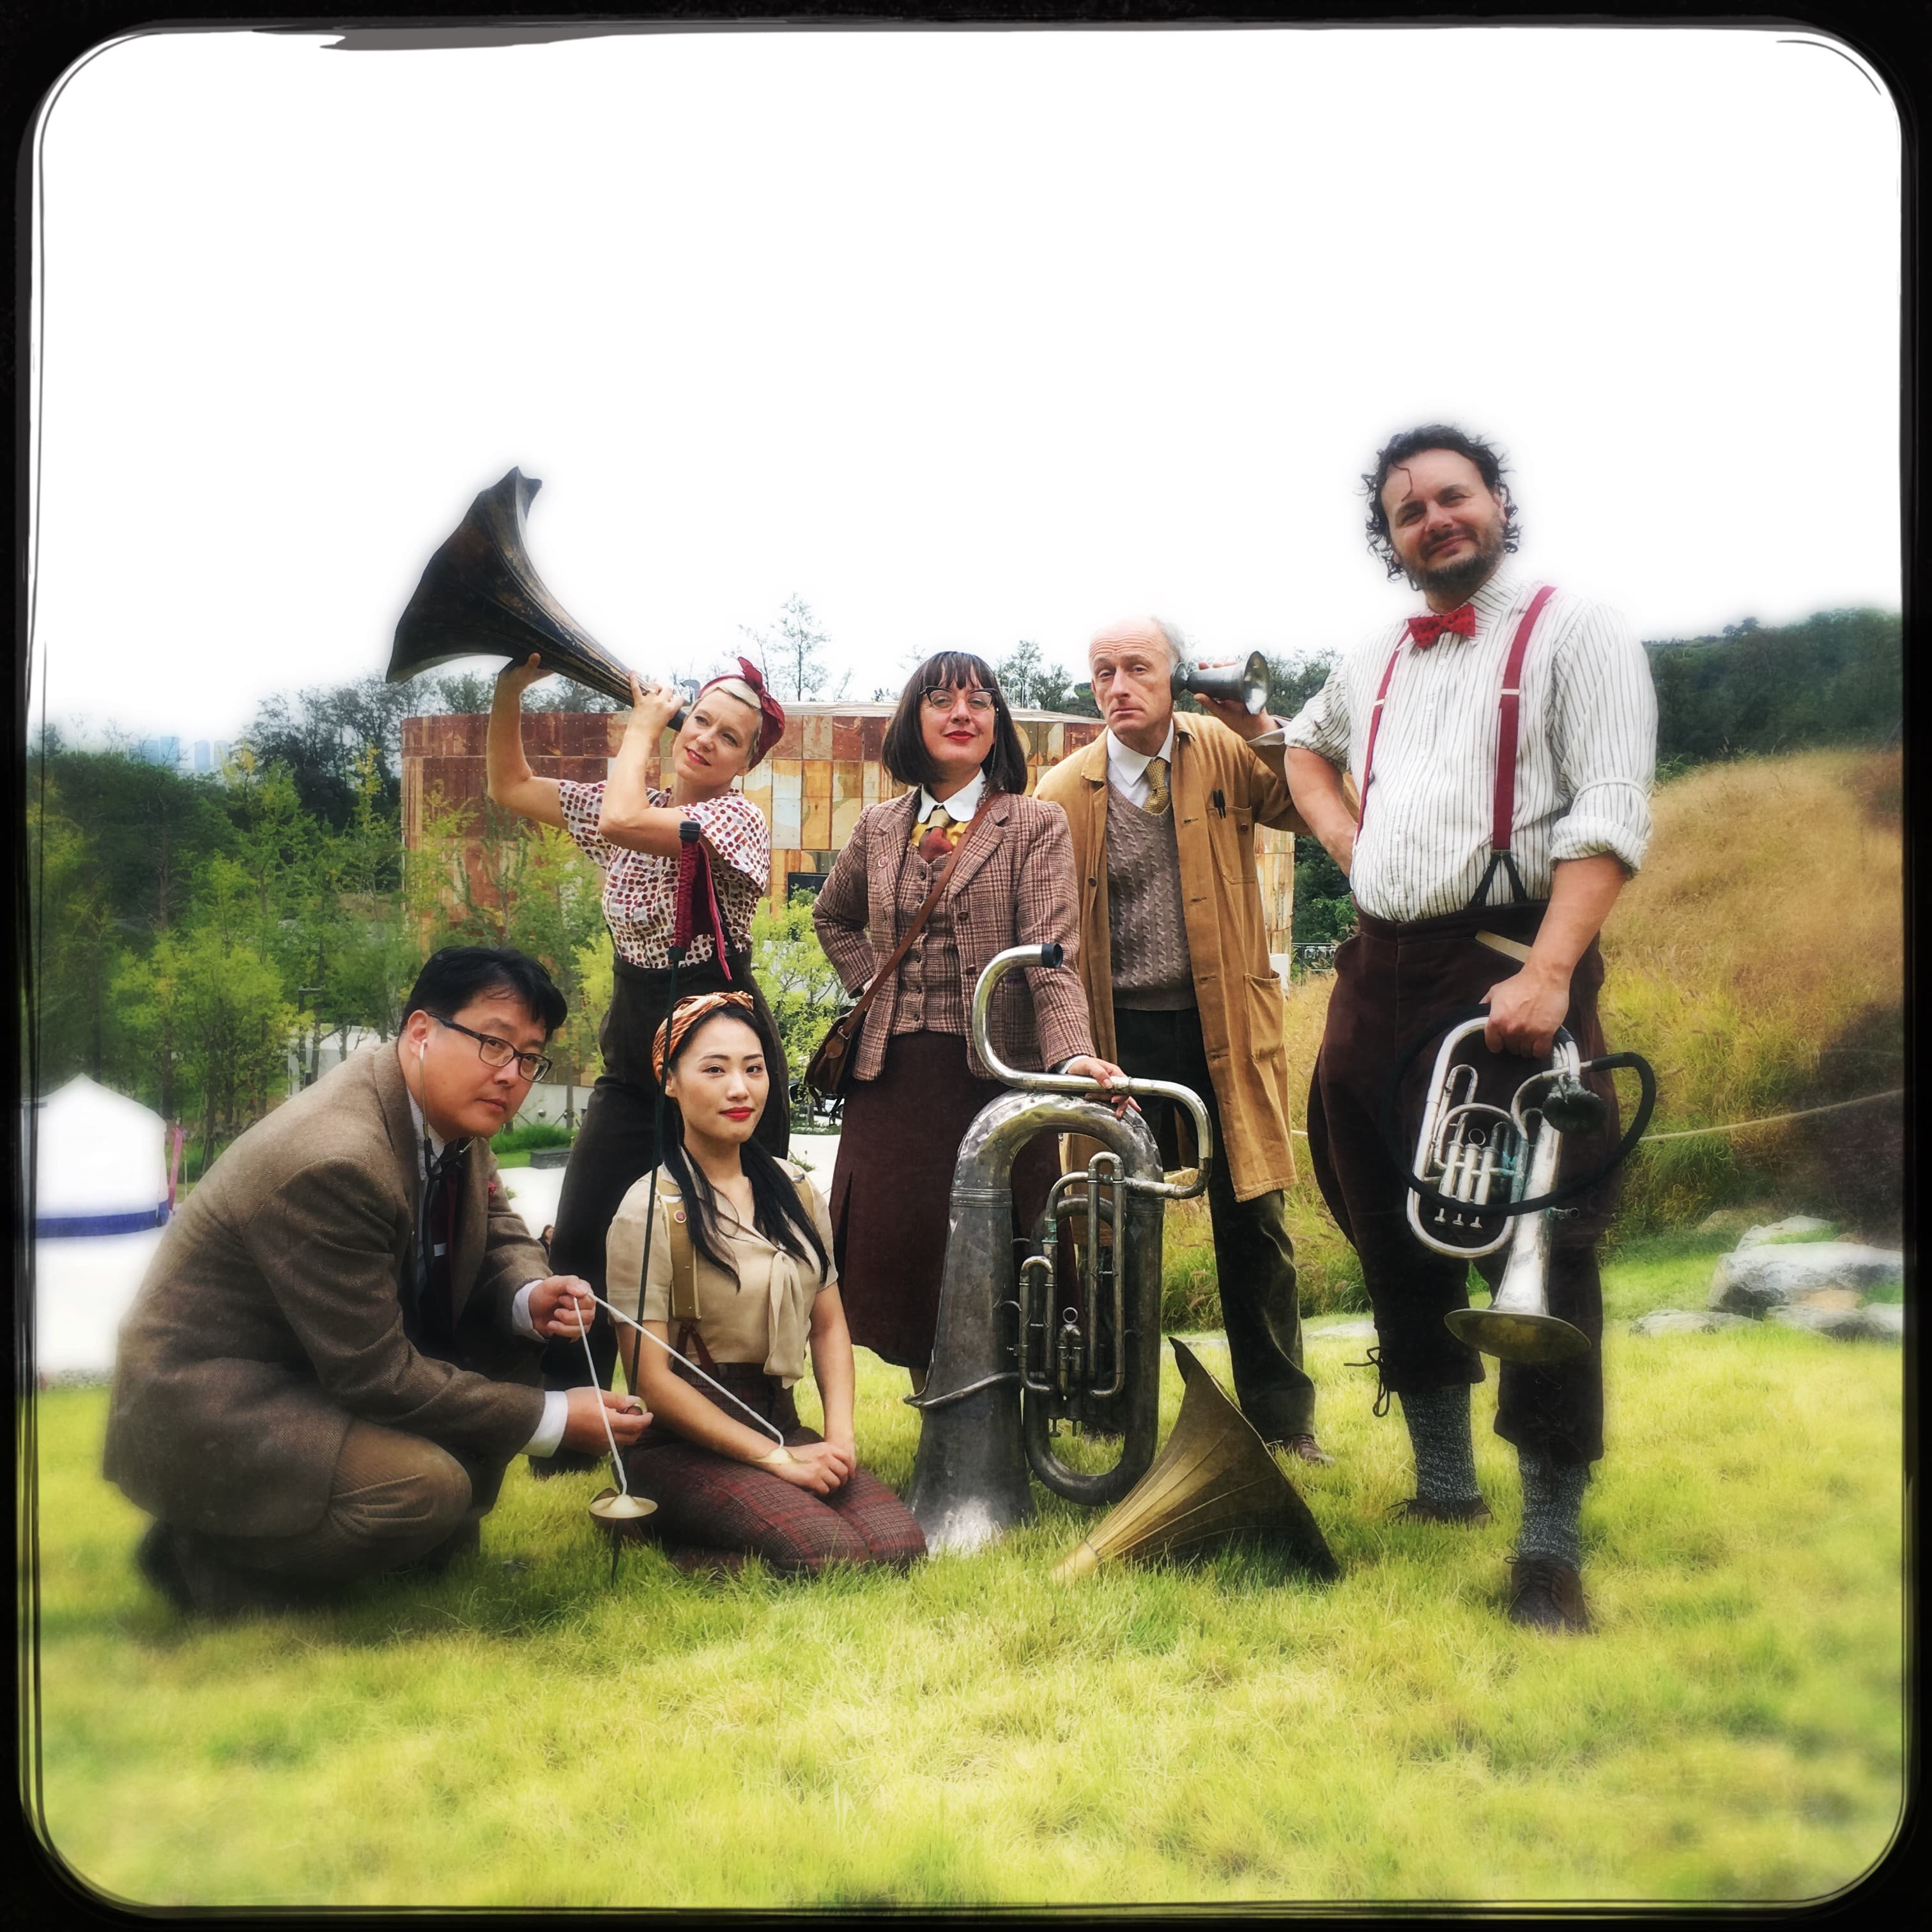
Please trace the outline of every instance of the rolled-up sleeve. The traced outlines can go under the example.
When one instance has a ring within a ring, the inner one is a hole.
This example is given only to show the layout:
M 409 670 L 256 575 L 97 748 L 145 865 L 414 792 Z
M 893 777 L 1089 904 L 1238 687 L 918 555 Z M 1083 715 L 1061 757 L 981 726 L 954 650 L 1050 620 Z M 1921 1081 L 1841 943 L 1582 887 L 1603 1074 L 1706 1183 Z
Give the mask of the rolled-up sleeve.
M 559 782 L 559 800 L 566 832 L 601 871 L 608 872 L 620 849 L 599 835 L 598 826 L 605 788 L 604 782 L 586 782 L 565 779 Z
M 1657 705 L 1648 657 L 1631 626 L 1620 613 L 1594 605 L 1564 641 L 1555 667 L 1552 734 L 1562 786 L 1570 802 L 1551 831 L 1552 863 L 1606 853 L 1613 854 L 1630 874 L 1640 869 L 1650 839 L 1657 732 Z
M 1316 753 L 1341 771 L 1349 770 L 1351 720 L 1344 661 L 1337 662 L 1322 686 L 1282 730 L 1283 748 L 1304 749 Z

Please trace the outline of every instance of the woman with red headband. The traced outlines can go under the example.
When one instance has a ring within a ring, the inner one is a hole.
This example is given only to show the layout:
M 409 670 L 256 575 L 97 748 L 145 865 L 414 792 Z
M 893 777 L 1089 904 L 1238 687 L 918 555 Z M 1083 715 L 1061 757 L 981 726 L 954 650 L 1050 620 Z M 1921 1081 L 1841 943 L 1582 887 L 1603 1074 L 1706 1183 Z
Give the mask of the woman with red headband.
M 854 1369 L 823 1196 L 802 1171 L 770 1157 L 752 1137 L 751 1120 L 770 1090 L 772 1040 L 743 994 L 728 992 L 680 1001 L 652 1048 L 669 1105 L 662 1174 L 633 1184 L 609 1230 L 609 1282 L 612 1304 L 642 1323 L 662 1346 L 640 1343 L 627 1328 L 622 1342 L 628 1374 L 653 1415 L 651 1426 L 624 1456 L 628 1487 L 659 1504 L 646 1531 L 662 1538 L 680 1567 L 703 1567 L 715 1552 L 755 1554 L 783 1573 L 813 1574 L 831 1563 L 909 1564 L 926 1551 L 920 1527 L 891 1489 L 857 1464 L 854 1438 Z M 823 1434 L 801 1426 L 793 1394 L 809 1356 L 823 1410 Z
M 656 1162 L 657 1081 L 651 1066 L 651 1042 L 667 1016 L 673 980 L 670 950 L 679 917 L 680 825 L 694 820 L 700 829 L 696 889 L 686 900 L 694 933 L 675 969 L 679 996 L 736 988 L 748 992 L 773 1040 L 777 1033 L 750 971 L 750 926 L 754 908 L 769 884 L 771 836 L 763 814 L 733 784 L 768 753 L 784 728 L 784 712 L 749 662 L 703 686 L 673 744 L 667 787 L 646 782 L 650 762 L 682 695 L 674 688 L 632 685 L 633 709 L 607 779 L 592 783 L 544 778 L 532 772 L 521 740 L 521 692 L 546 674 L 536 656 L 497 677 L 488 736 L 488 793 L 497 806 L 568 832 L 603 874 L 603 908 L 614 946 L 613 1001 L 598 1033 L 604 1063 L 566 1170 L 550 1247 L 554 1268 L 604 1292 L 605 1233 L 627 1188 Z M 788 1144 L 788 1084 L 782 1060 L 755 1132 L 761 1145 L 782 1156 Z M 586 1383 L 591 1371 L 580 1344 L 545 1346 L 545 1384 L 562 1389 Z M 600 1312 L 591 1338 L 600 1380 L 609 1385 L 616 1346 L 608 1318 Z M 543 1474 L 595 1461 L 557 1455 L 531 1467 Z

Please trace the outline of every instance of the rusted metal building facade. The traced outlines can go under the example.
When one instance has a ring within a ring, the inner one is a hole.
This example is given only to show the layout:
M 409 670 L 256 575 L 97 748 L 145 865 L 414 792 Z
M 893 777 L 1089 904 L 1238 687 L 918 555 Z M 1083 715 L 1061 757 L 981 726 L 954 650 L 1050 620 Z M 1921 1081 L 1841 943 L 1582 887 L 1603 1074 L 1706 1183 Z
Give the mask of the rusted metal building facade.
M 768 758 L 746 776 L 744 789 L 772 827 L 772 861 L 768 893 L 781 896 L 795 889 L 817 890 L 866 806 L 898 796 L 905 790 L 886 772 L 880 758 L 891 704 L 788 703 L 787 728 Z M 427 799 L 439 790 L 446 804 L 481 803 L 487 795 L 484 715 L 412 717 L 403 723 L 401 820 L 406 848 L 420 847 Z M 593 782 L 603 778 L 621 740 L 625 714 L 529 712 L 524 718 L 524 742 L 532 770 L 541 776 Z M 1256 834 L 1258 866 L 1270 947 L 1284 970 L 1292 931 L 1294 838 L 1264 830 Z M 1024 710 L 1012 714 L 1028 751 L 1030 782 L 1066 755 L 1090 744 L 1103 728 L 1096 718 Z

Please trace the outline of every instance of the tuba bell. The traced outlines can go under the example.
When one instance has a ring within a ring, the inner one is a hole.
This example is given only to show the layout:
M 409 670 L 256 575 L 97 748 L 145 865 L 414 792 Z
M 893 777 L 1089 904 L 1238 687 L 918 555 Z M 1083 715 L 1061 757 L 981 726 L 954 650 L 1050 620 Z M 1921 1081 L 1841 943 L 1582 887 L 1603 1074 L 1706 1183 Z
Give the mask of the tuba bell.
M 1142 1480 L 1052 1573 L 1055 1582 L 1071 1582 L 1110 1561 L 1148 1562 L 1196 1554 L 1236 1537 L 1255 1536 L 1283 1549 L 1318 1576 L 1332 1580 L 1340 1570 L 1313 1516 L 1259 1436 L 1194 1354 L 1178 1337 L 1170 1340 L 1185 1386 L 1181 1408 L 1168 1442 Z
M 1212 1130 L 1199 1096 L 1173 1083 L 1140 1079 L 1101 1090 L 1080 1077 L 1019 1072 L 1001 1063 L 987 1037 L 986 1021 L 998 982 L 1016 968 L 1059 965 L 1060 947 L 1014 947 L 995 956 L 976 983 L 970 1022 L 974 1048 L 994 1077 L 1013 1089 L 988 1103 L 968 1127 L 956 1167 L 934 1354 L 925 1390 L 906 1400 L 922 1414 L 922 1431 L 908 1504 L 933 1550 L 972 1550 L 1034 1516 L 1028 1468 L 1054 1492 L 1084 1504 L 1112 1504 L 1132 1488 L 1153 1462 L 1157 1436 L 1162 1203 L 1203 1192 L 1214 1154 Z M 1040 1132 L 1080 1134 L 1102 1148 L 1085 1174 L 1061 1177 L 1051 1196 L 1036 1252 L 1015 1276 L 1010 1174 L 1022 1147 Z M 1189 1109 L 1195 1125 L 1198 1167 L 1170 1181 L 1146 1122 L 1090 1097 L 1100 1091 L 1171 1099 Z M 1119 1427 L 1123 1448 L 1112 1469 L 1088 1474 L 1070 1468 L 1052 1447 L 1059 1424 L 1071 1419 Z M 1060 1280 L 1058 1250 L 1064 1222 L 1083 1220 L 1078 1288 Z
M 1520 1082 L 1506 1108 L 1478 1100 L 1476 1067 L 1456 1057 L 1463 1042 L 1486 1028 L 1487 1014 L 1477 1013 L 1450 1026 L 1438 1051 L 1408 1184 L 1407 1216 L 1412 1232 L 1433 1251 L 1470 1261 L 1509 1248 L 1502 1276 L 1488 1308 L 1452 1310 L 1444 1320 L 1459 1340 L 1503 1361 L 1535 1364 L 1563 1361 L 1588 1352 L 1591 1342 L 1580 1329 L 1548 1313 L 1546 1288 L 1552 1222 L 1560 1200 L 1582 1191 L 1622 1160 L 1647 1124 L 1656 1095 L 1652 1069 L 1636 1054 L 1621 1052 L 1584 1062 L 1567 1029 L 1556 1029 L 1550 1064 Z M 1564 1136 L 1598 1129 L 1606 1117 L 1605 1102 L 1582 1080 L 1585 1072 L 1629 1065 L 1639 1071 L 1645 1096 L 1635 1124 L 1613 1154 L 1592 1172 L 1558 1186 Z
M 1258 716 L 1266 705 L 1269 674 L 1266 658 L 1259 652 L 1253 652 L 1240 661 L 1188 657 L 1178 653 L 1171 676 L 1171 688 L 1175 698 L 1190 693 L 1222 701 L 1240 703 L 1250 716 Z
M 541 483 L 514 468 L 493 486 L 478 494 L 463 520 L 430 558 L 397 626 L 386 682 L 396 683 L 463 657 L 502 653 L 520 663 L 536 652 L 545 668 L 629 706 L 631 673 L 578 626 L 544 584 L 530 562 L 526 544 L 526 512 Z M 669 722 L 674 730 L 682 726 L 687 712 L 682 706 Z

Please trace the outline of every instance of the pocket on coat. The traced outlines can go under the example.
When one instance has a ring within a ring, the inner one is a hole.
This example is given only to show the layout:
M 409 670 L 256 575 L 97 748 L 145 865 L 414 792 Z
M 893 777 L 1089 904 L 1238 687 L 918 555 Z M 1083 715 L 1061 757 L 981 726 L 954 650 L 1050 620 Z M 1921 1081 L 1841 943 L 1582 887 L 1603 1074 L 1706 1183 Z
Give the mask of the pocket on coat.
M 1222 836 L 1213 838 L 1217 870 L 1225 880 L 1244 885 L 1258 883 L 1258 867 L 1253 841 L 1253 814 L 1251 808 L 1236 807 L 1229 810 Z M 1210 825 L 1215 825 L 1214 815 L 1210 814 Z
M 1250 1026 L 1249 1052 L 1256 1061 L 1285 1055 L 1285 1010 L 1283 994 L 1280 980 L 1273 974 L 1246 976 Z

